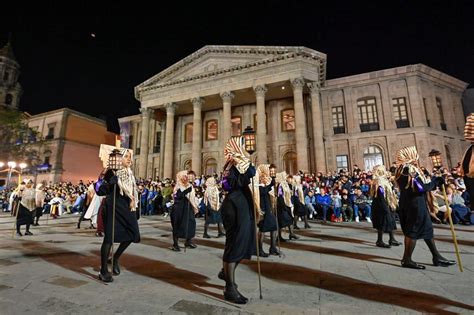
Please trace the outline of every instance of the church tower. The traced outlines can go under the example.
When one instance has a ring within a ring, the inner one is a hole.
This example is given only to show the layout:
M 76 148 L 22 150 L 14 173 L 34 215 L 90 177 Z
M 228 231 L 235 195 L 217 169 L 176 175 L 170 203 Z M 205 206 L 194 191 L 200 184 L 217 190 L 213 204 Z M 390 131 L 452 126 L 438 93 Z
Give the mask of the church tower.
M 13 51 L 10 40 L 9 40 L 5 46 L 0 49 L 0 106 L 5 106 L 14 109 L 18 109 L 19 105 L 20 98 L 22 93 L 22 89 L 20 84 L 18 81 L 20 73 L 20 67 L 14 56 Z

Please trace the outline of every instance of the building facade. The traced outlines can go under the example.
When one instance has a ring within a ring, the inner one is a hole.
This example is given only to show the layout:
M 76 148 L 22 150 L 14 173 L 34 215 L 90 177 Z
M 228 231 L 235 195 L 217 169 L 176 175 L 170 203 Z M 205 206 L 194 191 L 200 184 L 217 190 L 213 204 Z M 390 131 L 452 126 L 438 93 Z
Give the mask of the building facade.
M 80 180 L 95 180 L 103 169 L 103 165 L 99 158 L 99 152 L 100 144 L 115 145 L 116 135 L 108 131 L 105 122 L 97 118 L 66 108 L 55 110 L 31 116 L 27 119 L 29 127 L 36 131 L 43 140 L 30 145 L 38 152 L 39 160 L 34 166 L 28 166 L 26 177 L 33 178 L 38 182 L 49 182 L 68 181 L 76 183 Z
M 0 106 L 5 106 L 9 108 L 18 109 L 19 104 L 22 93 L 22 89 L 20 83 L 19 84 L 20 67 L 14 55 L 12 47 L 9 41 L 5 46 L 0 49 Z
M 344 168 L 351 169 L 355 164 L 364 169 L 370 169 L 377 164 L 391 164 L 397 149 L 409 145 L 416 145 L 420 153 L 421 163 L 429 167 L 428 153 L 432 148 L 442 152 L 446 166 L 454 166 L 460 158 L 467 144 L 463 139 L 464 116 L 461 99 L 466 83 L 422 64 L 411 65 L 329 80 L 326 80 L 326 54 L 302 47 L 231 46 L 206 46 L 134 88 L 136 97 L 141 103 L 140 114 L 119 119 L 120 124 L 127 129 L 129 147 L 135 150 L 136 174 L 140 177 L 172 177 L 178 170 L 191 168 L 199 174 L 210 174 L 221 171 L 224 163 L 223 148 L 229 136 L 240 135 L 247 125 L 256 129 L 257 150 L 251 158 L 257 163 L 275 163 L 278 168 L 294 175 L 297 171 L 326 172 Z

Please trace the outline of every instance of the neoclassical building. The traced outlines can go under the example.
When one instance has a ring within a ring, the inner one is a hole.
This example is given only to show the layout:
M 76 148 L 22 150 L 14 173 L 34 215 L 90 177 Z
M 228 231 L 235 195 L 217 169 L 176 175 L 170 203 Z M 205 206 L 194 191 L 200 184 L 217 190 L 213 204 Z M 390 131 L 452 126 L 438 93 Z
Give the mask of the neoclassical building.
M 5 106 L 9 108 L 18 109 L 19 104 L 22 93 L 22 88 L 19 82 L 20 70 L 20 66 L 15 57 L 13 51 L 10 41 L 0 49 L 0 106 Z
M 406 145 L 417 145 L 422 164 L 432 167 L 427 156 L 432 148 L 442 152 L 446 166 L 454 166 L 460 158 L 467 144 L 463 139 L 464 116 L 461 99 L 467 83 L 422 64 L 410 65 L 334 79 L 326 80 L 326 54 L 304 47 L 236 46 L 206 46 L 135 87 L 135 97 L 141 102 L 140 114 L 119 119 L 125 144 L 135 151 L 136 172 L 139 177 L 172 177 L 178 170 L 191 168 L 199 174 L 219 172 L 224 165 L 223 150 L 226 140 L 233 135 L 240 135 L 247 125 L 253 127 L 257 134 L 257 150 L 251 158 L 258 163 L 275 163 L 279 169 L 293 174 L 299 170 L 324 172 L 346 168 L 351 169 L 355 164 L 364 169 L 370 169 L 376 164 L 393 162 L 396 150 Z

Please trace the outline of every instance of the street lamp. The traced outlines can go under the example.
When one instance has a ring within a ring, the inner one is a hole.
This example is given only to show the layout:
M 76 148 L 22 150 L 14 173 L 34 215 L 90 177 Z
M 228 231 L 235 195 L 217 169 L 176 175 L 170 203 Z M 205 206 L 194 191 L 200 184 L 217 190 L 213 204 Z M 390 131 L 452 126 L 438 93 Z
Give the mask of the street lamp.
M 6 184 L 6 187 L 7 189 L 11 180 L 11 175 L 13 170 L 16 166 L 16 162 L 12 161 L 11 161 L 7 162 L 7 164 L 8 168 L 9 166 L 8 173 Z
M 255 138 L 255 132 L 253 128 L 249 126 L 247 126 L 242 134 L 244 138 L 245 144 L 245 149 L 250 155 L 254 153 L 256 151 Z
M 435 168 L 440 168 L 442 165 L 441 154 L 442 153 L 434 149 L 433 149 L 429 152 L 429 156 L 431 160 L 434 167 Z

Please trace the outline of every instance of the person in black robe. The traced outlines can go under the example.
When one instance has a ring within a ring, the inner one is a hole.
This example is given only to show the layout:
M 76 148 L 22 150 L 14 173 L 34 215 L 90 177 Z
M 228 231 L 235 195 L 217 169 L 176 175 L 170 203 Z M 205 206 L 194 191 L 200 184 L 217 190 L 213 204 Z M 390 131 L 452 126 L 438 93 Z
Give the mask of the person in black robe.
M 216 179 L 212 176 L 205 181 L 206 189 L 204 193 L 205 215 L 205 222 L 204 229 L 203 238 L 212 238 L 208 233 L 208 228 L 209 224 L 217 224 L 218 228 L 218 233 L 217 238 L 225 236 L 222 225 L 222 220 L 220 210 L 220 193 L 218 188 L 216 185 Z
M 303 185 L 302 187 L 301 176 L 297 175 L 293 176 L 293 180 L 292 187 L 294 192 L 292 197 L 294 208 L 294 220 L 293 229 L 299 229 L 297 224 L 298 218 L 302 218 L 304 222 L 304 228 L 306 229 L 311 227 L 308 223 L 308 217 L 309 213 L 308 209 L 305 204 L 304 200 Z
M 235 269 L 242 259 L 249 259 L 256 251 L 254 207 L 254 202 L 250 188 L 251 178 L 255 176 L 256 172 L 255 168 L 251 163 L 244 148 L 243 137 L 231 137 L 228 141 L 224 150 L 226 161 L 222 182 L 222 187 L 227 193 L 221 207 L 221 214 L 226 234 L 225 247 L 223 257 L 223 268 L 217 277 L 226 281 L 224 296 L 226 300 L 239 304 L 245 304 L 249 300 L 239 292 L 235 283 Z
M 395 240 L 393 231 L 396 230 L 396 222 L 391 209 L 395 210 L 397 205 L 397 198 L 392 189 L 392 185 L 387 177 L 387 173 L 383 165 L 376 165 L 373 170 L 374 177 L 370 189 L 370 195 L 373 197 L 371 217 L 373 227 L 377 230 L 378 234 L 376 246 L 384 248 L 389 248 L 392 246 L 398 246 L 402 244 Z M 383 242 L 383 233 L 389 233 L 389 244 Z
M 179 238 L 185 238 L 185 246 L 189 248 L 194 248 L 198 247 L 191 241 L 195 237 L 196 225 L 195 213 L 189 199 L 191 198 L 193 186 L 189 182 L 188 171 L 181 171 L 177 173 L 176 185 L 173 196 L 174 202 L 172 210 L 170 214 L 171 221 L 173 232 L 173 246 L 170 248 L 174 251 L 180 251 L 178 243 Z
M 101 266 L 99 279 L 105 282 L 112 282 L 113 278 L 108 270 L 109 254 L 113 243 L 121 243 L 113 255 L 113 263 L 112 270 L 114 275 L 120 275 L 120 270 L 119 261 L 120 257 L 130 244 L 140 242 L 140 234 L 137 220 L 136 209 L 138 205 L 138 196 L 135 178 L 130 167 L 132 162 L 131 150 L 123 149 L 122 164 L 123 168 L 115 172 L 109 170 L 105 173 L 104 177 L 97 182 L 95 187 L 99 196 L 105 196 L 105 205 L 103 211 L 104 236 L 101 248 Z M 115 221 L 113 220 L 114 214 L 114 199 L 115 201 Z
M 412 254 L 418 239 L 424 239 L 433 256 L 432 260 L 434 266 L 447 266 L 455 264 L 455 261 L 449 260 L 443 257 L 437 249 L 433 237 L 433 228 L 432 223 L 427 205 L 432 206 L 431 199 L 426 196 L 437 187 L 441 186 L 445 183 L 442 177 L 435 177 L 430 180 L 425 177 L 418 165 L 418 154 L 415 146 L 400 149 L 397 153 L 397 163 L 399 166 L 396 173 L 396 180 L 400 190 L 399 210 L 400 222 L 405 238 L 405 246 L 403 258 L 401 262 L 402 267 L 417 269 L 425 269 L 425 266 L 418 264 L 412 260 Z
M 277 174 L 276 175 L 276 183 L 278 183 L 277 196 L 277 211 L 278 216 L 279 236 L 280 242 L 286 242 L 287 240 L 282 237 L 281 232 L 283 228 L 288 227 L 289 231 L 289 240 L 298 239 L 298 238 L 294 233 L 292 227 L 294 220 L 292 212 L 292 206 L 293 208 L 292 199 L 292 189 L 288 182 L 288 181 L 292 181 L 292 176 L 287 176 L 286 172 L 282 172 Z
M 21 225 L 26 225 L 25 235 L 34 235 L 30 231 L 30 225 L 33 224 L 33 213 L 36 207 L 36 192 L 34 188 L 31 180 L 26 180 L 19 188 L 16 193 L 18 212 L 16 215 L 16 236 L 23 236 L 20 230 Z

